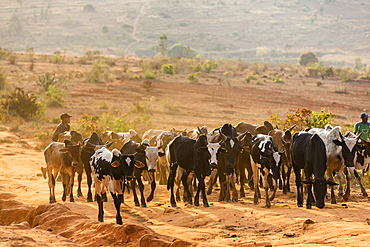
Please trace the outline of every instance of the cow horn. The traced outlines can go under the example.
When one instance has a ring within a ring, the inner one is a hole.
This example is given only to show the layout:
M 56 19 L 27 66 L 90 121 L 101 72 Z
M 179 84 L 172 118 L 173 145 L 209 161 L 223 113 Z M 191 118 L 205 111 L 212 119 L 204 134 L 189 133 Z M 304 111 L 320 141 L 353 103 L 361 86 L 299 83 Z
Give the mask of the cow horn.
M 296 126 L 295 124 L 289 128 L 288 131 L 292 131 Z
M 227 140 L 227 136 L 226 135 L 221 132 L 223 131 L 220 131 L 222 141 L 226 141 Z

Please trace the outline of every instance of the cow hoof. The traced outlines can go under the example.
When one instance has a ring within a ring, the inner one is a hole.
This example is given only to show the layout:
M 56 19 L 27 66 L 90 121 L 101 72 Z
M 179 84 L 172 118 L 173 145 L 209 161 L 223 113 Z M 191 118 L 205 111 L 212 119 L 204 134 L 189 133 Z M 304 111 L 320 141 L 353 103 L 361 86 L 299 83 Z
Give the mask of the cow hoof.
M 51 204 L 56 203 L 56 200 L 50 200 L 49 203 Z
M 177 204 L 171 204 L 171 207 L 177 207 Z
M 199 202 L 194 202 L 194 206 L 199 206 Z
M 70 198 L 70 202 L 75 202 L 74 198 Z
M 62 198 L 63 203 L 64 202 L 66 201 L 66 197 L 64 195 Z
M 147 206 L 148 205 L 145 204 L 141 205 L 141 207 L 146 208 Z
M 298 207 L 303 207 L 303 204 L 297 204 Z
M 82 192 L 78 192 L 77 196 L 79 197 L 83 197 L 83 196 Z
M 363 193 L 363 197 L 368 197 L 368 194 L 367 193 Z
M 93 202 L 92 198 L 87 198 L 87 202 Z
M 203 205 L 205 206 L 203 207 L 210 207 L 208 203 L 207 203 Z
M 147 198 L 147 202 L 149 202 L 153 200 L 153 198 L 154 197 L 150 196 Z
M 306 209 L 311 209 L 312 207 L 309 203 L 307 206 L 306 204 Z

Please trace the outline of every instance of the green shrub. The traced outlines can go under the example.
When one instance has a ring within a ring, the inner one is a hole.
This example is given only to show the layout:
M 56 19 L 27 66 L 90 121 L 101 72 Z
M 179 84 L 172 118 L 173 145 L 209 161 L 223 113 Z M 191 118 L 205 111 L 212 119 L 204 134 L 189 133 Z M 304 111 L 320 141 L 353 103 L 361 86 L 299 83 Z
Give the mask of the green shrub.
M 278 83 L 285 83 L 284 79 L 282 78 L 278 75 L 276 75 L 273 80 L 273 82 Z
M 6 113 L 6 114 L 21 118 L 25 120 L 29 120 L 42 115 L 44 110 L 42 104 L 38 102 L 38 98 L 33 94 L 26 94 L 22 88 L 17 87 L 11 94 L 2 97 L 1 107 Z
M 171 64 L 163 64 L 161 68 L 161 70 L 163 73 L 173 75 L 175 73 L 175 69 L 173 65 Z
M 0 49 L 0 59 L 7 54 L 5 50 L 1 48 Z
M 276 124 L 282 128 L 280 129 L 285 129 L 289 128 L 294 125 L 297 125 L 296 129 L 301 130 L 307 128 L 323 128 L 327 124 L 331 124 L 331 120 L 329 120 L 332 113 L 330 111 L 326 112 L 323 109 L 318 112 L 313 111 L 309 109 L 298 109 L 295 111 L 291 111 L 286 113 L 284 117 L 273 115 L 270 116 L 270 121 Z
M 318 59 L 315 53 L 311 52 L 304 52 L 306 53 L 301 53 L 300 57 L 299 58 L 299 64 L 305 66 L 309 65 L 311 63 L 317 63 L 318 61 Z
M 189 73 L 187 77 L 190 82 L 193 83 L 199 83 L 199 73 Z
M 52 63 L 59 64 L 63 62 L 64 61 L 64 57 L 59 54 L 54 54 L 52 57 L 50 62 Z
M 145 71 L 144 74 L 144 78 L 146 79 L 153 80 L 157 78 L 157 75 L 154 73 L 147 71 Z
M 54 85 L 50 85 L 48 88 L 47 93 L 46 91 L 45 96 L 47 100 L 46 102 L 47 106 L 52 107 L 60 107 L 64 105 L 64 99 L 63 99 L 66 95 L 66 93 L 59 89 Z
M 353 80 L 354 74 L 351 68 L 350 67 L 346 67 L 346 68 L 341 69 L 339 76 L 341 80 L 345 82 L 349 82 L 349 81 Z
M 55 76 L 49 73 L 42 74 L 44 75 L 39 76 L 39 80 L 35 84 L 43 89 L 43 91 L 48 91 L 49 87 L 52 86 L 57 86 L 63 83 L 65 81 L 57 78 L 55 78 Z
M 248 74 L 245 78 L 245 83 L 250 83 L 251 80 L 257 80 L 258 79 L 258 75 L 256 75 L 252 73 L 253 74 Z

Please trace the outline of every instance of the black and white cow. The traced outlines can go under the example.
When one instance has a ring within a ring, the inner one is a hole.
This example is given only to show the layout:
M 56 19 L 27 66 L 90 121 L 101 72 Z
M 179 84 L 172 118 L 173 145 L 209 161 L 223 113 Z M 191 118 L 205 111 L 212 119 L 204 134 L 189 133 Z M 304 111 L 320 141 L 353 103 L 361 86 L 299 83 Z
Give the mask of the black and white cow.
M 192 205 L 192 196 L 189 189 L 188 178 L 190 172 L 194 172 L 195 176 L 199 183 L 196 194 L 194 198 L 194 205 L 199 207 L 199 198 L 200 192 L 202 193 L 203 203 L 204 207 L 209 207 L 209 206 L 205 191 L 205 185 L 204 181 L 205 177 L 210 175 L 211 171 L 211 166 L 210 162 L 216 162 L 211 160 L 211 155 L 208 148 L 212 149 L 217 147 L 215 146 L 208 146 L 207 135 L 200 135 L 197 140 L 183 136 L 176 137 L 169 145 L 167 150 L 168 152 L 168 157 L 170 165 L 170 176 L 169 174 L 167 189 L 170 190 L 170 202 L 172 207 L 176 207 L 176 201 L 174 195 L 174 188 L 176 176 L 177 174 L 181 174 L 181 178 L 184 188 L 184 200 Z M 213 157 L 215 158 L 217 150 Z
M 297 203 L 298 207 L 303 207 L 303 190 L 302 183 L 306 184 L 308 194 L 305 208 L 310 209 L 314 202 L 318 208 L 322 208 L 326 205 L 324 201 L 327 190 L 327 184 L 336 185 L 331 181 L 327 181 L 325 177 L 327 159 L 326 154 L 326 148 L 324 142 L 318 135 L 305 132 L 299 132 L 294 134 L 291 145 L 292 163 L 296 179 L 297 193 Z M 301 170 L 304 170 L 305 177 L 305 181 L 301 181 Z M 314 196 L 312 192 L 312 184 L 314 191 Z
M 103 199 L 102 195 L 106 193 L 106 190 L 109 190 L 112 196 L 116 210 L 116 224 L 122 224 L 122 218 L 120 214 L 120 206 L 124 201 L 124 189 L 126 180 L 131 182 L 134 163 L 134 155 L 121 155 L 120 151 L 114 149 L 111 151 L 104 147 L 102 147 L 95 152 L 91 157 L 90 161 L 95 187 L 96 200 L 98 204 L 98 221 L 103 222 L 104 220 Z
M 140 143 L 131 140 L 122 147 L 121 152 L 123 154 L 130 154 L 134 153 L 135 162 L 133 174 L 133 179 L 131 182 L 131 186 L 133 193 L 134 198 L 135 206 L 140 206 L 145 207 L 147 206 L 146 202 L 149 202 L 153 199 L 156 186 L 155 175 L 157 158 L 165 153 L 159 152 L 159 147 L 153 147 L 149 146 L 149 141 L 145 140 L 141 143 Z M 144 185 L 142 179 L 143 176 L 144 180 L 149 182 L 151 186 L 151 191 L 149 195 L 145 201 L 144 192 Z M 137 181 L 140 192 L 141 198 L 140 202 L 139 201 L 136 192 L 136 183 Z
M 356 145 L 358 144 L 359 137 L 343 136 L 341 132 L 341 127 L 339 126 L 333 127 L 327 124 L 324 129 L 316 128 L 307 131 L 310 133 L 314 133 L 318 134 L 323 141 L 325 145 L 326 149 L 327 161 L 327 171 L 326 173 L 330 180 L 330 181 L 334 182 L 334 173 L 341 173 L 344 167 L 354 167 L 354 159 L 355 153 L 357 149 Z M 347 201 L 350 195 L 350 188 L 348 185 L 344 194 L 343 193 L 342 183 L 340 181 L 339 194 L 343 196 L 343 200 Z M 336 205 L 336 197 L 334 191 L 334 186 L 331 186 L 331 203 Z M 349 176 L 346 176 L 347 181 L 349 180 Z
M 280 173 L 281 157 L 284 152 L 277 152 L 271 136 L 259 134 L 252 138 L 251 146 L 250 148 L 253 173 L 254 181 L 254 204 L 258 204 L 259 192 L 259 173 L 261 173 L 262 179 L 262 184 L 265 191 L 265 198 L 266 204 L 264 205 L 268 208 L 272 207 L 270 202 L 274 199 L 277 188 L 277 181 L 280 177 Z M 268 191 L 270 186 L 269 181 L 271 175 L 272 177 L 273 188 L 273 193 L 270 198 Z
M 56 179 L 60 171 L 62 176 L 63 192 L 62 201 L 65 201 L 68 194 L 70 198 L 70 202 L 74 202 L 73 192 L 74 178 L 75 173 L 79 162 L 80 146 L 79 144 L 74 144 L 69 140 L 65 140 L 64 143 L 60 142 L 52 142 L 48 145 L 44 151 L 44 155 L 47 166 L 48 182 L 50 192 L 49 203 L 56 203 L 54 189 L 55 187 Z
M 244 152 L 244 148 L 240 145 L 239 140 L 241 137 L 237 133 L 234 127 L 230 124 L 225 124 L 220 128 L 214 130 L 212 136 L 210 140 L 211 143 L 220 143 L 221 145 L 218 154 L 217 174 L 219 178 L 220 186 L 220 190 L 219 201 L 230 201 L 237 202 L 238 198 L 238 194 L 236 188 L 236 176 L 237 160 L 240 153 Z M 230 193 L 232 194 L 230 198 Z

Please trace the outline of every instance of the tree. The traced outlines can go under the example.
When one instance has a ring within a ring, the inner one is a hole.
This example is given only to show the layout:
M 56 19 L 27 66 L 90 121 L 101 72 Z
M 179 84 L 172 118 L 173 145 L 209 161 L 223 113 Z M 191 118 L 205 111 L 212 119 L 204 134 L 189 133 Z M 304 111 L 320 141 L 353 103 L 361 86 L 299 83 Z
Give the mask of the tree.
M 302 53 L 299 58 L 299 64 L 305 66 L 309 65 L 311 63 L 317 63 L 318 61 L 318 59 L 315 53 L 311 52 L 304 52 L 306 53 Z
M 162 56 L 167 56 L 168 52 L 167 41 L 167 35 L 166 37 L 165 33 L 161 33 L 163 34 L 159 37 L 159 45 L 158 49 Z

